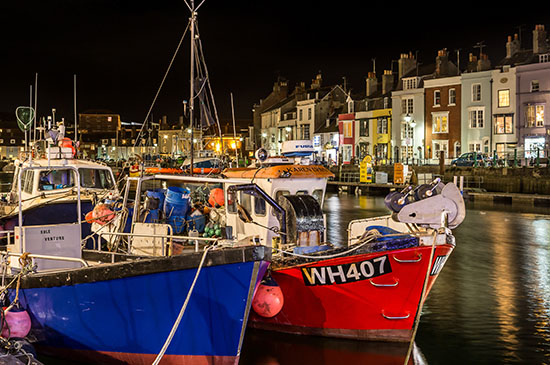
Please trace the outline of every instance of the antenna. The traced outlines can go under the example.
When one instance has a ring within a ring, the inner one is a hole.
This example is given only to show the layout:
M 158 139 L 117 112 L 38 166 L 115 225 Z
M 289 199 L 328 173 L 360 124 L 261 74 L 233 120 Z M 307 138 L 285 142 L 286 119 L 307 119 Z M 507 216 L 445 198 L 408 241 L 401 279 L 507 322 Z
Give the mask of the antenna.
M 233 129 L 235 148 L 235 154 L 237 167 L 239 166 L 238 157 L 237 147 L 236 134 L 236 128 L 234 111 L 233 96 L 232 91 L 231 93 L 231 101 L 232 113 L 233 125 Z
M 476 45 L 472 46 L 475 48 L 479 48 L 480 50 L 480 60 L 483 52 L 483 49 L 486 45 L 485 46 L 484 41 L 479 41 L 481 42 L 477 42 Z
M 457 75 L 460 75 L 460 54 L 461 48 L 459 48 L 455 50 L 457 57 Z

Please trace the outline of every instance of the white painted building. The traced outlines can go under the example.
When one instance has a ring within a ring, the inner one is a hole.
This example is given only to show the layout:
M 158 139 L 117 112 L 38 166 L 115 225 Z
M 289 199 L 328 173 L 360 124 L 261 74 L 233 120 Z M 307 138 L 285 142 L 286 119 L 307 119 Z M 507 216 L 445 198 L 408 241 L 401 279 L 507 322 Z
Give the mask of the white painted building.
M 516 67 L 504 66 L 500 69 L 492 70 L 492 124 L 491 139 L 492 151 L 496 151 L 498 156 L 502 156 L 509 153 L 518 146 L 518 118 L 516 105 Z
M 422 85 L 422 78 L 418 76 L 407 77 L 402 79 L 402 90 L 392 92 L 392 114 L 393 118 L 392 139 L 395 146 L 399 146 L 399 161 L 425 159 L 424 150 L 425 120 L 425 100 L 424 89 Z

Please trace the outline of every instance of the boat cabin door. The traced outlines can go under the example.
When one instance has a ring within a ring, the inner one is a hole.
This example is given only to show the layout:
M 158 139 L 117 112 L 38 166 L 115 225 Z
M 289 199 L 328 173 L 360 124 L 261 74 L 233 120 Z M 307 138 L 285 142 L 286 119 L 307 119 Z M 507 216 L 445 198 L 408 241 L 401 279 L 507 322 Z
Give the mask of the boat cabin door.
M 74 166 L 51 166 L 52 169 L 61 168 L 74 170 L 74 175 L 76 180 L 77 192 L 77 202 L 76 206 L 78 221 L 73 223 L 49 225 L 23 226 L 23 216 L 21 199 L 19 199 L 18 226 L 15 227 L 15 242 L 13 246 L 7 248 L 10 253 L 10 267 L 19 268 L 19 255 L 26 253 L 40 257 L 35 260 L 39 270 L 69 268 L 80 267 L 82 259 L 81 240 L 81 215 L 80 182 L 78 171 Z M 34 167 L 23 167 L 17 170 L 17 188 L 18 196 L 21 196 L 22 188 L 22 175 L 42 168 L 38 166 Z

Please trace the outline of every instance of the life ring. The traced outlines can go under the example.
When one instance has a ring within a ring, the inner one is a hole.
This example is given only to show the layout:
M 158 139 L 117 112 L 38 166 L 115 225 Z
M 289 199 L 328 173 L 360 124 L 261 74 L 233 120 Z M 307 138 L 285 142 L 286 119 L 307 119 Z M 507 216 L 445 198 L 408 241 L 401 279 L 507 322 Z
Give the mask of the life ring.
M 129 169 L 129 176 L 132 177 L 138 177 L 139 175 L 140 170 L 140 166 L 137 164 L 133 164 L 135 165 L 131 165 Z

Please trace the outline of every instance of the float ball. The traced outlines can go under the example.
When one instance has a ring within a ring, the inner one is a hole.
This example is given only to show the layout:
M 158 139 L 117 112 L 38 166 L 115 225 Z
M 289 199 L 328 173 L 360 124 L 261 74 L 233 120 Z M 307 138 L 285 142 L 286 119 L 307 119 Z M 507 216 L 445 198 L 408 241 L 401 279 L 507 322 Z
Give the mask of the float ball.
M 276 316 L 281 310 L 284 304 L 284 297 L 282 291 L 278 285 L 270 285 L 260 284 L 253 299 L 252 306 L 255 312 L 259 315 L 266 318 L 270 318 Z
M 29 314 L 24 310 L 18 311 L 14 310 L 5 312 L 5 322 L 2 328 L 1 336 L 5 338 L 24 338 L 30 332 L 31 326 L 31 320 Z
M 224 194 L 222 189 L 220 188 L 215 188 L 210 191 L 208 202 L 212 207 L 219 207 L 224 205 Z

